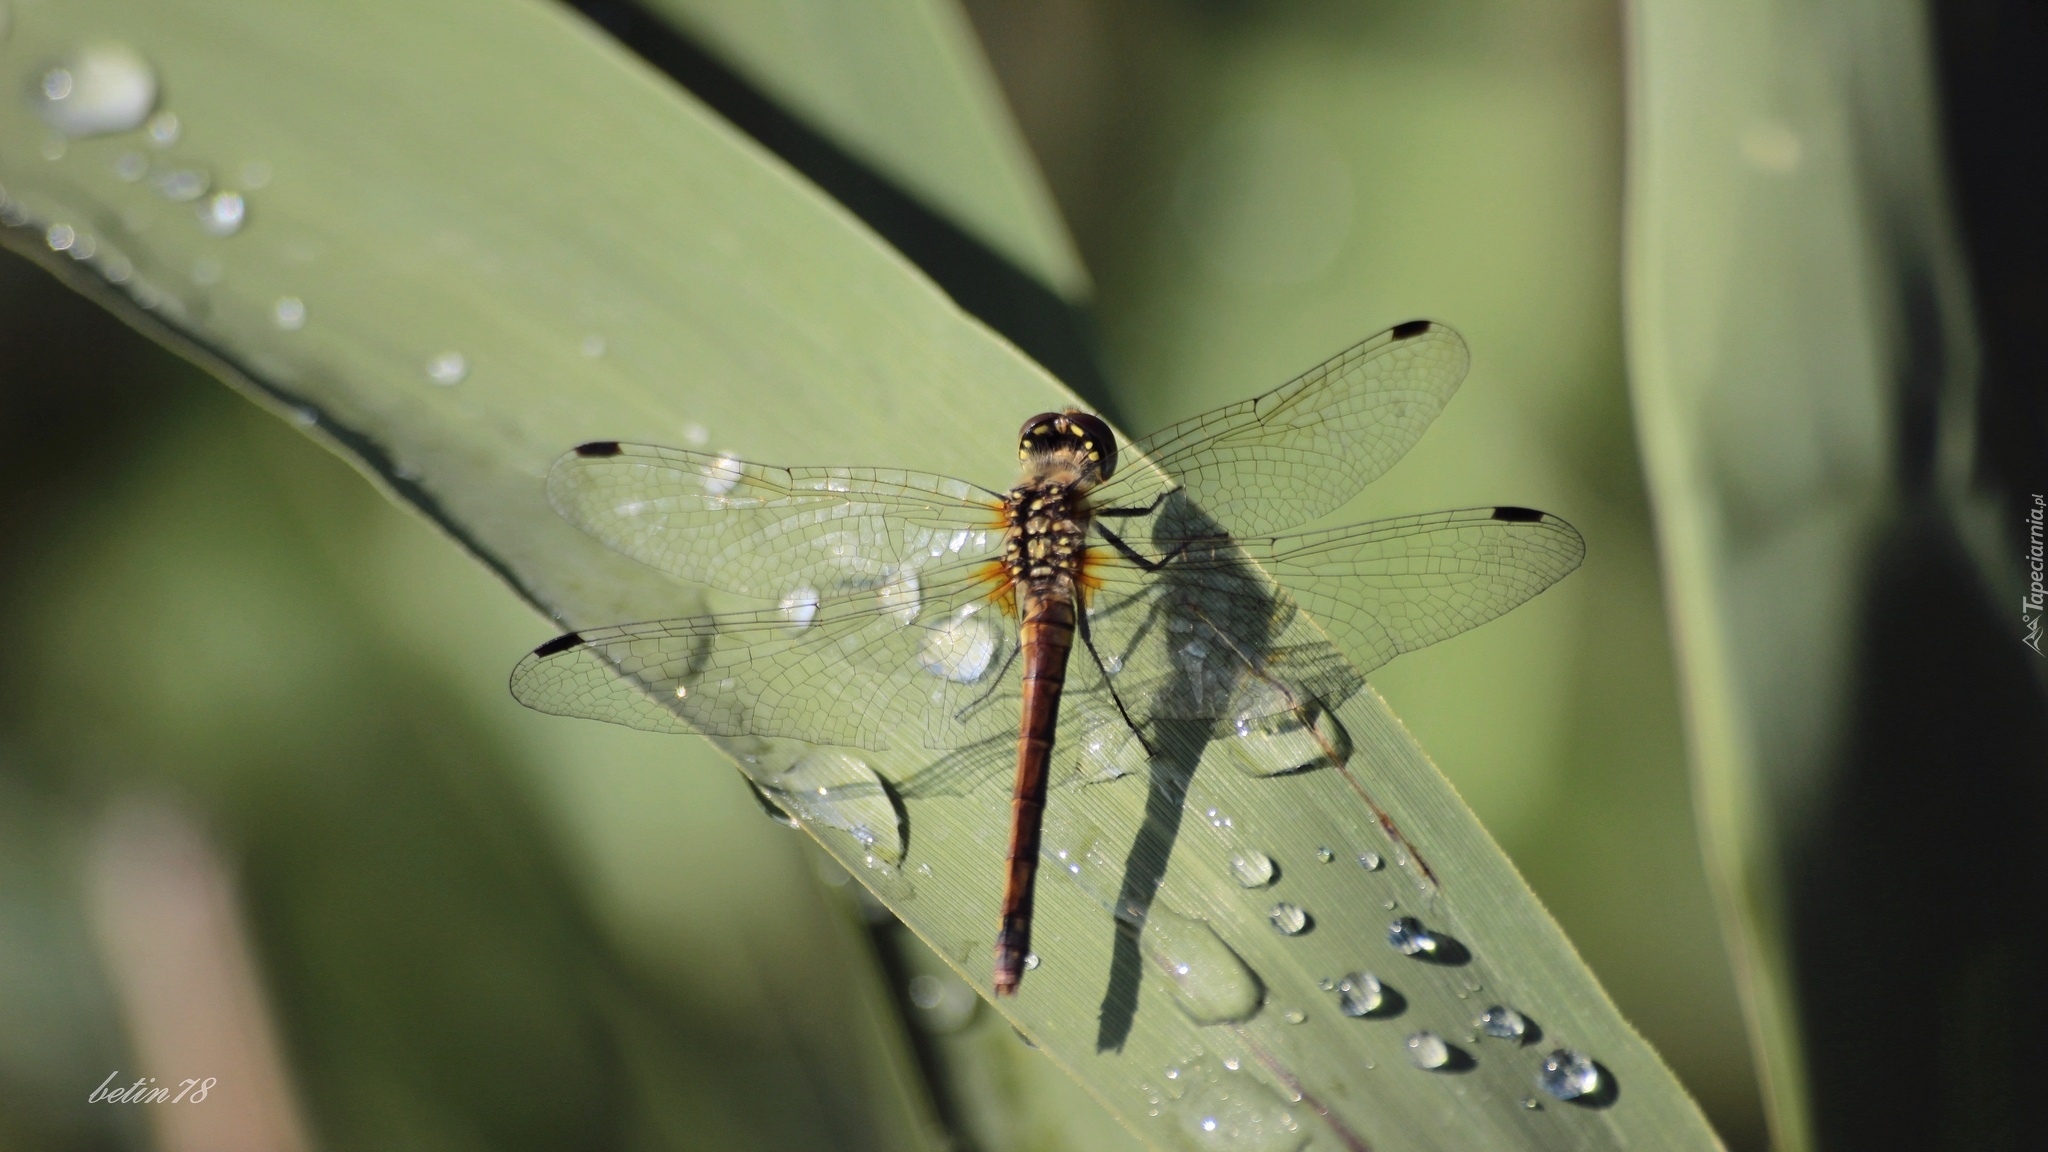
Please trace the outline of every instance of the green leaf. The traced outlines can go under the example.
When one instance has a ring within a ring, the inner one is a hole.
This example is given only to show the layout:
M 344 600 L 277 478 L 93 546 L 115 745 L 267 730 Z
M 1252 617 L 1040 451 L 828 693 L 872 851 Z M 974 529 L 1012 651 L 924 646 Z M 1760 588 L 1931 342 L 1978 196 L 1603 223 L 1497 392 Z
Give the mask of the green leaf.
M 650 6 L 692 30 L 787 106 L 1069 300 L 1086 298 L 1089 279 L 982 56 L 973 32 L 953 0 L 881 0 L 854 6 L 823 0 L 651 0 Z
M 153 65 L 179 133 L 161 149 L 136 130 L 71 139 L 47 161 L 30 150 L 50 133 L 27 106 L 0 103 L 0 174 L 19 224 L 5 237 L 352 457 L 392 492 L 426 512 L 535 603 L 572 626 L 688 613 L 702 600 L 580 537 L 549 510 L 539 482 L 553 456 L 577 441 L 614 437 L 715 447 L 753 460 L 883 462 L 1003 484 L 1017 415 L 1069 401 L 1053 381 L 977 326 L 838 209 L 567 16 L 529 3 L 130 6 L 89 1 L 20 9 L 0 85 L 30 91 L 84 44 L 122 42 Z M 1141 775 L 1057 792 L 1048 819 L 1049 864 L 1041 890 L 1037 969 L 1005 1013 L 1134 1131 L 1154 1146 L 1449 1148 L 1707 1148 L 1714 1138 L 1675 1080 L 1624 1022 L 1504 857 L 1370 689 L 1336 712 L 1352 752 L 1342 767 L 1290 775 L 1249 741 L 1217 741 L 1184 798 Z M 822 814 L 811 833 L 964 976 L 985 989 L 1009 802 L 1000 772 L 978 787 L 903 801 L 904 852 L 894 861 Z M 1606 1091 L 1575 1105 L 1550 1100 L 1536 1086 L 1545 1051 L 1562 1046 L 1599 1060 Z M 1350 1018 L 1319 980 L 1373 970 L 1400 994 L 1397 1018 Z M 244 197 L 240 229 L 215 236 L 179 193 L 198 171 Z M 1465 963 L 1424 963 L 1389 946 L 1388 922 L 1412 914 L 1470 954 Z M 1514 1006 L 1542 1029 L 1537 1046 L 1476 1037 L 1476 1016 L 1493 1002 Z M 862 760 L 885 780 L 904 781 L 926 765 L 913 733 Z M 1473 1061 L 1430 1072 L 1409 1064 L 1407 1038 L 1433 1031 Z M 1150 869 L 1151 930 L 1129 936 L 1111 911 Z M 1280 863 L 1269 887 L 1244 888 L 1232 862 L 1255 848 Z M 1272 922 L 1279 902 L 1306 908 L 1312 930 L 1285 935 Z M 1388 835 L 1368 796 L 1428 862 L 1435 878 Z
M 1737 959 L 1777 1148 L 1817 1146 L 1797 970 L 1824 982 L 1834 955 L 1794 955 L 1788 873 L 1794 859 L 1814 869 L 1822 830 L 1863 799 L 1844 792 L 1860 682 L 1868 682 L 1866 597 L 1884 562 L 1883 539 L 1898 530 L 1917 496 L 1902 430 L 1928 434 L 1937 489 L 1958 519 L 1967 519 L 1971 371 L 1961 263 L 1945 215 L 1924 12 L 1904 3 L 1835 10 L 1772 3 L 1702 7 L 1650 2 L 1636 9 L 1628 246 L 1630 348 L 1634 393 L 1687 698 L 1692 757 L 1707 852 Z M 1936 428 L 1908 425 L 1907 396 L 1920 386 L 1941 392 Z

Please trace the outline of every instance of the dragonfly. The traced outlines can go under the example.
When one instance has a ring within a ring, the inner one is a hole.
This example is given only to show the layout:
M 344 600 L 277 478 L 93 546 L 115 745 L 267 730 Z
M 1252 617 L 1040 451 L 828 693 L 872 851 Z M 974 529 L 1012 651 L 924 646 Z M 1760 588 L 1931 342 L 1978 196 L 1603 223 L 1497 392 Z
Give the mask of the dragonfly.
M 1027 964 L 1046 784 L 1063 713 L 1088 717 L 1091 747 L 1107 725 L 1139 759 L 1156 754 L 1169 729 L 1212 731 L 1218 739 L 1340 703 L 1390 658 L 1468 630 L 1525 602 L 1579 566 L 1585 544 L 1564 519 L 1518 505 L 1471 508 L 1312 531 L 1289 531 L 1338 509 L 1407 453 L 1454 394 L 1470 363 L 1464 340 L 1444 324 L 1416 319 L 1371 336 L 1273 391 L 1182 421 L 1122 447 L 1104 420 L 1074 408 L 1031 416 L 1018 434 L 1016 483 L 1000 491 L 943 476 L 887 467 L 776 467 L 714 453 L 605 441 L 579 445 L 551 467 L 546 491 L 557 512 L 605 545 L 681 579 L 761 601 L 759 609 L 573 631 L 540 645 L 514 668 L 511 692 L 536 710 L 665 732 L 792 738 L 814 744 L 883 749 L 912 738 L 937 751 L 1013 739 L 1016 748 L 1005 881 L 994 946 L 993 993 L 1015 995 Z

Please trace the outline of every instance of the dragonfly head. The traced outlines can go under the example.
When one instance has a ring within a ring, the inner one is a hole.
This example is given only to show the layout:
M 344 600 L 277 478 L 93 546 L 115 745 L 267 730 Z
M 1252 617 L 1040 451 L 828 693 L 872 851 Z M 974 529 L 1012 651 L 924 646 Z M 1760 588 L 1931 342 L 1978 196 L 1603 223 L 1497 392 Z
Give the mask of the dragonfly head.
M 1070 409 L 1065 411 L 1041 413 L 1026 421 L 1020 430 L 1019 458 L 1029 467 L 1072 469 L 1084 487 L 1106 481 L 1114 472 L 1117 461 L 1117 442 L 1106 423 L 1093 415 Z

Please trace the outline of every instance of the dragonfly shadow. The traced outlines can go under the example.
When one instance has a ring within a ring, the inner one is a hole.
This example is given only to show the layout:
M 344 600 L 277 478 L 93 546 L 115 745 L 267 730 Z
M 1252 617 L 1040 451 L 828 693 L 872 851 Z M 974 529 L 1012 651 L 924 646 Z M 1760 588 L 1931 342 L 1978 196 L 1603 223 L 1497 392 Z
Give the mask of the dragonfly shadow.
M 1097 1051 L 1122 1050 L 1134 1023 L 1144 966 L 1142 934 L 1181 831 L 1188 789 L 1207 749 L 1219 734 L 1225 681 L 1240 681 L 1265 661 L 1280 623 L 1292 609 L 1248 564 L 1226 562 L 1234 548 L 1222 526 L 1176 494 L 1168 498 L 1152 525 L 1155 541 L 1210 538 L 1196 575 L 1170 562 L 1156 574 L 1160 586 L 1142 630 L 1153 630 L 1167 642 L 1171 671 L 1135 716 L 1154 752 L 1148 762 L 1148 792 L 1141 824 L 1126 856 L 1115 909 L 1119 927 L 1098 1019 Z

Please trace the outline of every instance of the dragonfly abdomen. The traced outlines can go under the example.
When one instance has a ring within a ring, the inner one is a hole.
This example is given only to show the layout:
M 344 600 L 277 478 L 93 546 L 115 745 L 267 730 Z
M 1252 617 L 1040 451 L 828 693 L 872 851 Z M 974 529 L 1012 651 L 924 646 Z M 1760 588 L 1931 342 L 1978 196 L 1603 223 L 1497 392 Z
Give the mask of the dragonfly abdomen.
M 1038 581 L 1026 585 L 1020 598 L 1020 643 L 1023 659 L 1022 708 L 1005 892 L 996 944 L 993 983 L 997 996 L 1016 993 L 1029 949 L 1036 874 L 1051 752 L 1055 741 L 1060 700 L 1076 625 L 1075 603 L 1071 588 L 1058 585 L 1064 582 Z

